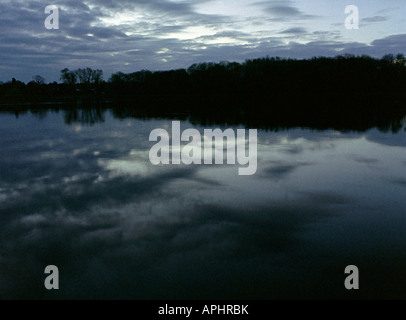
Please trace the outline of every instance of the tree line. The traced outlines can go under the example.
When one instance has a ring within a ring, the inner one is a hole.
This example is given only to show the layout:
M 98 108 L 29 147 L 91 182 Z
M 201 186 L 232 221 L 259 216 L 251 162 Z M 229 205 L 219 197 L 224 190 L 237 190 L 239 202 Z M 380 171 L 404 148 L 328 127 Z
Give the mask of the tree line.
M 388 54 L 380 59 L 364 56 L 342 55 L 335 57 L 318 57 L 302 60 L 267 57 L 238 62 L 202 63 L 194 64 L 188 68 L 165 71 L 153 71 L 143 70 L 131 73 L 116 72 L 107 81 L 103 81 L 103 71 L 89 68 L 73 70 L 63 69 L 60 75 L 61 83 L 45 84 L 44 78 L 37 76 L 30 83 L 25 84 L 16 80 L 0 85 L 0 103 L 7 104 L 53 102 L 74 105 L 81 101 L 85 103 L 98 103 L 113 109 L 114 114 L 119 117 L 133 116 L 142 117 L 186 117 L 192 121 L 212 123 L 243 124 L 254 127 L 264 127 L 275 126 L 279 127 L 302 126 L 321 128 L 355 128 L 363 129 L 373 126 L 400 126 L 406 114 L 406 60 L 403 54 Z

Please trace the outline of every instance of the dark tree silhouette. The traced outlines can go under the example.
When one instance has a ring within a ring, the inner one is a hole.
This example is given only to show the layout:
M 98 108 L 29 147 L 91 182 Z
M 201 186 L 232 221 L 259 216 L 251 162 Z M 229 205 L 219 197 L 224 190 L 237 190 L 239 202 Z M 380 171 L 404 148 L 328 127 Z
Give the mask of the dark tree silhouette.
M 331 128 L 346 130 L 365 130 L 372 127 L 399 130 L 402 126 L 406 112 L 406 60 L 403 54 L 388 54 L 379 59 L 375 59 L 368 56 L 341 55 L 333 58 L 319 57 L 304 60 L 284 59 L 277 57 L 267 57 L 249 60 L 241 63 L 223 61 L 219 63 L 210 62 L 194 64 L 186 69 L 153 72 L 146 70 L 130 73 L 116 72 L 104 83 L 102 70 L 94 70 L 90 68 L 71 70 L 67 68 L 61 70 L 61 84 L 40 84 L 35 81 L 27 85 L 13 78 L 12 82 L 0 85 L 0 98 L 3 106 L 29 103 L 38 105 L 42 102 L 53 103 L 72 109 L 79 105 L 85 105 L 111 108 L 116 116 L 187 118 L 192 121 L 203 123 L 243 124 L 247 126 L 263 128 L 282 128 L 299 126 L 322 129 Z
M 74 71 L 74 73 L 79 80 L 81 84 L 88 84 L 86 85 L 93 84 L 100 84 L 103 79 L 103 71 L 98 69 L 94 70 L 90 68 L 85 68 L 83 69 L 78 69 Z
M 65 69 L 61 70 L 61 75 L 60 79 L 64 84 L 71 85 L 75 85 L 77 81 L 76 74 L 74 71 L 71 71 L 67 68 L 63 68 Z
M 45 84 L 45 80 L 42 76 L 38 75 L 34 75 L 36 76 L 33 76 L 33 80 L 35 83 L 40 85 Z

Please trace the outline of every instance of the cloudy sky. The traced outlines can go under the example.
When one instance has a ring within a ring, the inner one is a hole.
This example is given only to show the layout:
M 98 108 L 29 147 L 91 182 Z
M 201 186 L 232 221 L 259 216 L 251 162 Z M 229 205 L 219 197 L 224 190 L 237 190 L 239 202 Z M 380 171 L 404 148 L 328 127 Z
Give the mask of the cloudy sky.
M 106 80 L 116 71 L 131 72 L 143 69 L 162 70 L 187 67 L 196 62 L 211 61 L 239 61 L 268 55 L 297 58 L 304 58 L 323 55 L 333 56 L 344 53 L 363 54 L 379 57 L 387 53 L 406 53 L 406 9 L 399 0 L 356 0 L 348 1 L 329 0 L 283 1 L 269 0 L 101 0 L 0 0 L 0 81 L 8 81 L 13 77 L 26 82 L 37 74 L 44 76 L 47 81 L 59 81 L 59 71 L 66 67 L 73 69 L 87 66 L 104 70 Z M 360 16 L 359 30 L 346 30 L 345 25 L 345 7 L 350 4 L 357 5 Z M 59 10 L 59 30 L 47 30 L 43 24 L 48 15 L 44 12 L 46 5 L 56 5 Z

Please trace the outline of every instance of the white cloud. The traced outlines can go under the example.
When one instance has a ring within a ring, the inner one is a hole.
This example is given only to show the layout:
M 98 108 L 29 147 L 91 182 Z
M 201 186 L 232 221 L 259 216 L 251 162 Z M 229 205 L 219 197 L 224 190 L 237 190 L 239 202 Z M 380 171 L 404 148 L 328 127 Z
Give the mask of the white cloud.
M 60 29 L 51 31 L 44 28 L 44 5 L 40 0 L 24 1 L 7 0 L 0 3 L 0 60 L 8 62 L 0 67 L 0 80 L 7 81 L 13 77 L 29 82 L 34 74 L 40 74 L 50 81 L 59 80 L 59 70 L 67 67 L 73 69 L 86 66 L 105 70 L 105 78 L 116 71 L 131 72 L 143 69 L 159 70 L 186 67 L 196 62 L 230 60 L 240 61 L 267 55 L 276 55 L 303 58 L 321 55 L 334 55 L 343 51 L 380 56 L 389 52 L 405 52 L 402 42 L 391 43 L 390 48 L 385 48 L 378 43 L 402 39 L 392 37 L 402 33 L 401 22 L 405 9 L 392 10 L 394 5 L 370 0 L 367 7 L 362 0 L 359 8 L 362 15 L 360 33 L 348 33 L 344 27 L 344 12 L 340 5 L 318 0 L 308 3 L 293 1 L 247 1 L 243 0 L 199 1 L 139 0 L 134 1 L 92 0 L 57 0 L 52 3 L 60 7 Z M 161 53 L 164 47 L 167 53 Z

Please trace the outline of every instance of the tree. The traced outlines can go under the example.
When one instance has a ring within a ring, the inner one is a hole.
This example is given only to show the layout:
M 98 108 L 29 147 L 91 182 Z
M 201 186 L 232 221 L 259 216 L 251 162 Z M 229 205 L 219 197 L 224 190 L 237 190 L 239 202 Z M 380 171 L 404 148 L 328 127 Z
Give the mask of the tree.
M 76 74 L 74 71 L 70 71 L 68 68 L 64 68 L 66 69 L 61 70 L 61 76 L 60 78 L 65 84 L 72 85 L 76 84 L 77 80 L 76 78 Z
M 123 73 L 124 72 L 119 72 L 112 74 L 109 80 L 109 82 L 114 83 L 123 83 L 128 81 L 128 75 Z
M 393 63 L 395 60 L 395 56 L 392 54 L 388 54 L 384 55 L 381 59 L 381 60 L 386 62 Z
M 97 70 L 93 70 L 93 69 L 86 67 L 88 68 L 74 70 L 74 72 L 76 76 L 79 80 L 81 84 L 100 84 L 103 78 L 103 71 L 98 69 Z
M 37 84 L 41 85 L 45 83 L 45 79 L 41 76 L 40 75 L 36 75 L 34 76 L 33 77 L 33 81 Z
M 103 80 L 103 71 L 99 69 L 95 70 L 93 70 L 93 75 L 92 73 L 93 78 L 93 80 L 92 78 L 94 84 L 100 84 Z
M 398 53 L 400 54 L 397 54 L 395 62 L 398 64 L 405 66 L 406 64 L 406 56 L 405 58 L 404 54 Z

